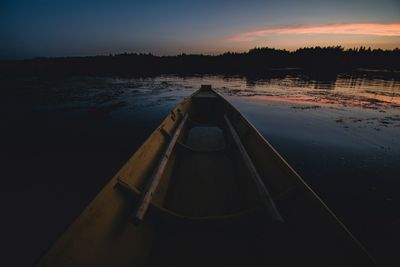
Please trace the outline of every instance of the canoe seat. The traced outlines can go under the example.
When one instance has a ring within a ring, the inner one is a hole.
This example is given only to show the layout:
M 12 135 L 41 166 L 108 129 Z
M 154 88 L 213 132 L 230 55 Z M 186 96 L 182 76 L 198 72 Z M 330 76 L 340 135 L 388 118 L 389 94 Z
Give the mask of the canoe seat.
M 222 129 L 218 127 L 202 126 L 197 126 L 191 128 L 188 133 L 187 137 L 184 144 L 195 150 L 207 151 L 208 150 L 221 150 L 225 148 L 226 144 L 224 136 Z
M 162 220 L 165 222 L 170 221 L 186 223 L 196 223 L 200 224 L 213 223 L 224 223 L 229 222 L 236 223 L 240 223 L 246 220 L 251 220 L 255 217 L 260 215 L 261 211 L 260 207 L 252 207 L 227 214 L 223 213 L 223 214 L 203 216 L 189 216 L 183 213 L 173 211 L 167 208 L 156 203 L 152 202 L 149 207 L 148 214 L 150 219 L 156 222 Z M 119 176 L 119 180 L 116 186 L 120 191 L 125 193 L 128 197 L 132 198 L 132 202 L 136 202 L 140 199 L 142 192 L 137 188 L 124 183 L 123 179 Z

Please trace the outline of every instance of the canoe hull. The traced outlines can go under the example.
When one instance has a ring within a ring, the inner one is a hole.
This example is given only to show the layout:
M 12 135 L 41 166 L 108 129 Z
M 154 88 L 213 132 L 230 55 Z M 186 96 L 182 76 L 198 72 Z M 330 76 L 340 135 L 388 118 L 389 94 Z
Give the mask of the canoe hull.
M 219 266 L 290 266 L 294 265 L 323 266 L 374 266 L 374 262 L 359 243 L 313 191 L 234 106 L 213 90 L 206 88 L 198 91 L 175 108 L 96 197 L 39 262 L 39 266 Z M 184 114 L 188 114 L 191 122 L 186 131 L 179 139 L 179 146 L 170 158 L 145 219 L 139 224 L 133 224 L 130 220 L 148 180 Z M 248 178 L 248 171 L 242 163 L 242 155 L 232 145 L 232 137 L 227 134 L 223 118 L 224 114 L 228 117 L 284 219 L 284 223 L 273 221 L 266 215 L 255 192 L 255 186 Z M 202 142 L 210 136 L 221 136 L 213 127 L 223 129 L 224 146 L 219 147 L 219 143 Z M 192 142 L 190 134 L 200 136 Z M 200 151 L 208 145 L 208 151 Z

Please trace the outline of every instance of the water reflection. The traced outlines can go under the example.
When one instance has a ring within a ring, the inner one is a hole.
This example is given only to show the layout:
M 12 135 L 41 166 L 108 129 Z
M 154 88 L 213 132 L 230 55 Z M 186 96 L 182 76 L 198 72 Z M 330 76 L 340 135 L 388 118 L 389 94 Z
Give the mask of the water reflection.
M 317 103 L 321 105 L 328 105 L 351 106 L 372 109 L 382 109 L 400 106 L 400 82 L 396 80 L 372 79 L 368 79 L 364 77 L 354 77 L 346 75 L 340 75 L 330 80 L 313 80 L 303 76 L 292 76 L 288 75 L 283 78 L 276 78 L 252 80 L 246 80 L 238 78 L 226 79 L 221 80 L 217 78 L 210 82 L 225 93 L 231 95 L 254 97 L 265 100 L 294 102 L 307 104 L 308 103 Z
M 315 79 L 312 75 L 289 73 L 284 75 L 280 74 L 266 77 L 220 76 L 194 76 L 190 77 L 162 76 L 147 78 L 93 77 L 78 77 L 60 81 L 23 80 L 7 85 L 10 89 L 0 101 L 18 103 L 39 108 L 55 106 L 69 108 L 81 108 L 88 107 L 92 109 L 101 108 L 102 114 L 122 109 L 132 110 L 149 106 L 162 106 L 166 102 L 176 104 L 186 96 L 204 84 L 212 84 L 215 89 L 228 96 L 233 96 L 260 99 L 267 101 L 292 103 L 302 105 L 335 107 L 344 108 L 359 108 L 384 112 L 400 107 L 400 81 L 395 79 L 374 78 L 357 75 L 343 74 Z
M 317 81 L 316 80 L 314 88 L 316 89 L 325 90 L 331 90 L 335 89 L 336 81 L 323 82 Z

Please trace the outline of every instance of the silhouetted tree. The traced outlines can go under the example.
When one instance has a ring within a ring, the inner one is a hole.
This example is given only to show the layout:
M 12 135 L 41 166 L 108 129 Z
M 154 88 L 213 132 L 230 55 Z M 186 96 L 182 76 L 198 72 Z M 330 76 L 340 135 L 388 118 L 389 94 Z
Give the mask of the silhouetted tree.
M 341 46 L 317 47 L 306 47 L 291 51 L 266 47 L 257 47 L 243 53 L 229 52 L 214 56 L 208 55 L 192 55 L 183 53 L 177 56 L 156 56 L 150 53 L 126 53 L 116 55 L 85 57 L 35 58 L 30 60 L 12 61 L 0 61 L 0 75 L 121 75 L 137 75 L 144 76 L 164 74 L 178 74 L 182 75 L 199 74 L 240 74 L 251 76 L 264 75 L 280 68 L 299 68 L 314 72 L 336 72 L 353 70 L 358 68 L 375 69 L 400 70 L 400 49 L 396 48 L 392 50 L 373 49 L 364 47 L 345 49 Z

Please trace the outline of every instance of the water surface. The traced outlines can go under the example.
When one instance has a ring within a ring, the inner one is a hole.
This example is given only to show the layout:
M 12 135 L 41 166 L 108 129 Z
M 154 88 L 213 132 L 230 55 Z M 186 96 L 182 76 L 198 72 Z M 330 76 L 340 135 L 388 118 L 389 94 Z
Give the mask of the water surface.
M 16 81 L 1 79 L 1 118 L 3 123 L 1 140 L 3 171 L 0 200 L 4 218 L 1 223 L 2 246 L 7 247 L 5 255 L 1 258 L 17 265 L 29 265 L 36 260 L 64 229 L 79 213 L 163 119 L 173 107 L 203 84 L 210 84 L 233 103 L 255 126 L 270 143 L 274 146 L 377 258 L 389 266 L 396 266 L 400 263 L 395 261 L 400 238 L 400 199 L 398 194 L 400 182 L 400 81 L 378 77 L 354 76 L 343 74 L 333 78 L 322 80 L 312 79 L 304 75 L 289 75 L 278 78 L 250 79 L 239 77 L 206 76 L 190 77 L 162 76 L 150 78 L 78 77 L 52 80 L 39 78 L 26 78 Z

